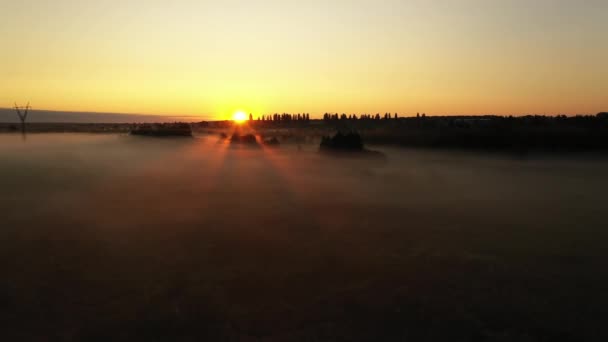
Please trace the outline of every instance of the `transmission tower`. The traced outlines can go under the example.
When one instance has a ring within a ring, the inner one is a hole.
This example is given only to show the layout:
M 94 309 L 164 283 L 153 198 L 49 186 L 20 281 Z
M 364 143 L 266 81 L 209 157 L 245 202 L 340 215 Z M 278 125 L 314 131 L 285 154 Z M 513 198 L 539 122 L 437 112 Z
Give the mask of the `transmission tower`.
M 21 125 L 22 133 L 25 133 L 26 129 L 26 121 L 28 113 L 31 108 L 29 103 L 25 106 L 18 106 L 15 102 L 15 107 L 14 107 L 21 122 Z

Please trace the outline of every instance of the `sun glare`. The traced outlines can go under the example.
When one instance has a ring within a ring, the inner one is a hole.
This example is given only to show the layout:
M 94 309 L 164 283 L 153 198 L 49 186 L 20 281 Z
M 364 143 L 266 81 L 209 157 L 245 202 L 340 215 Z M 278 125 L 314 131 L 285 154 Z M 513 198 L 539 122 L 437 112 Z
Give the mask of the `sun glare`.
M 247 115 L 243 112 L 242 111 L 238 111 L 233 114 L 233 120 L 238 123 L 242 123 L 247 119 Z

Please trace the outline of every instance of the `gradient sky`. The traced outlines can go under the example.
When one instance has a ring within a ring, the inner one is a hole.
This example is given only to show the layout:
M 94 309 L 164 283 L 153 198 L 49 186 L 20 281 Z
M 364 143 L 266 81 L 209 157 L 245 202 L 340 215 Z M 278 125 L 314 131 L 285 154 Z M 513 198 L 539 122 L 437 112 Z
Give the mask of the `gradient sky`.
M 422 111 L 431 114 L 451 114 L 594 113 L 608 109 L 608 1 L 604 0 L 494 0 L 375 0 L 298 1 L 282 0 L 119 1 L 111 0 L 0 0 L 0 107 L 11 107 L 14 101 L 30 101 L 38 109 L 193 115 L 208 115 L 217 119 L 230 117 L 235 110 L 242 110 L 256 114 L 271 112 L 308 112 L 316 116 L 325 112 L 396 112 L 408 116 Z

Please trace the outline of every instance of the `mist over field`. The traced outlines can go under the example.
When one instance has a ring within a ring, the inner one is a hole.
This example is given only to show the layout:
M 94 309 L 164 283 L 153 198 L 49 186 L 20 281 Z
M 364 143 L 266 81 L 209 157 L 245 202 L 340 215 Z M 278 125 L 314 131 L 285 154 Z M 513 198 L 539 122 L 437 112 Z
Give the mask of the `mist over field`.
M 0 159 L 0 342 L 322 342 L 608 342 L 608 85 L 608 0 L 442 0 L 306 0 L 153 1 L 147 0 L 0 0 Z
M 432 341 L 437 339 L 494 341 L 515 340 L 603 341 L 608 335 L 603 325 L 608 317 L 606 230 L 606 198 L 608 161 L 606 157 L 562 155 L 511 155 L 372 147 L 386 154 L 387 163 L 320 156 L 315 145 L 248 148 L 234 147 L 214 136 L 198 136 L 193 139 L 148 139 L 125 135 L 59 134 L 0 135 L 0 277 L 0 320 L 6 324 L 2 334 L 10 340 L 39 340 L 41 335 L 56 340 L 131 340 L 209 338 L 216 340 L 278 341 L 299 340 L 404 340 Z

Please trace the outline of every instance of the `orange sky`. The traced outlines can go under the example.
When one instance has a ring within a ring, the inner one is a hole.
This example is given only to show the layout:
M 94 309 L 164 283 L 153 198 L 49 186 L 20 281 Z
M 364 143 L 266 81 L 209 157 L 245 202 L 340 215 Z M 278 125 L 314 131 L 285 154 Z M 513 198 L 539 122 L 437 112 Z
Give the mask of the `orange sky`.
M 202 115 L 218 119 L 228 118 L 237 110 L 259 114 L 271 112 L 308 112 L 317 117 L 324 112 L 396 112 L 408 116 L 422 111 L 431 114 L 453 114 L 594 113 L 608 110 L 608 48 L 606 41 L 608 2 L 603 0 L 575 1 L 557 0 L 521 1 L 490 1 L 474 0 L 452 1 L 359 0 L 341 1 L 240 0 L 212 1 L 128 1 L 24 0 L 3 2 L 0 6 L 0 107 L 11 107 L 14 101 L 29 101 L 38 109 L 188 115 Z

